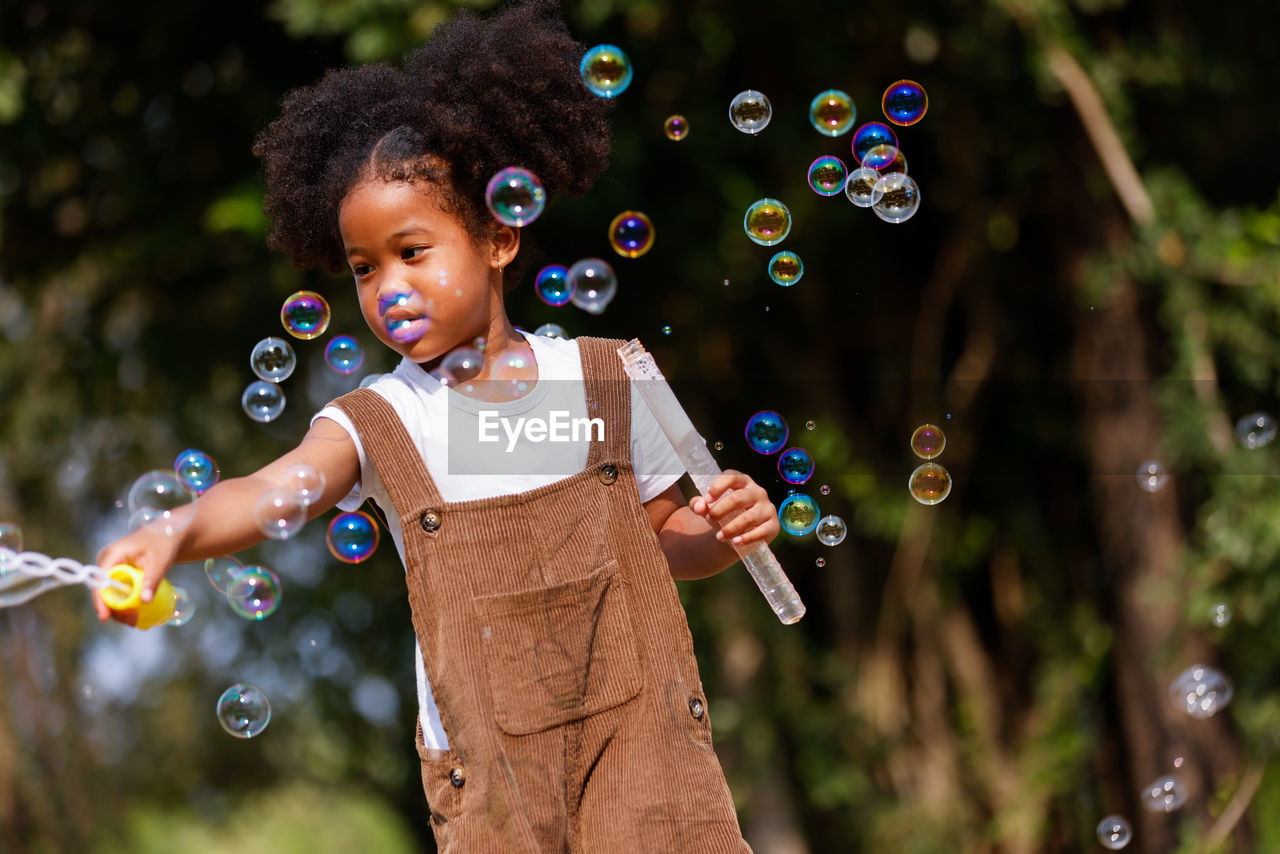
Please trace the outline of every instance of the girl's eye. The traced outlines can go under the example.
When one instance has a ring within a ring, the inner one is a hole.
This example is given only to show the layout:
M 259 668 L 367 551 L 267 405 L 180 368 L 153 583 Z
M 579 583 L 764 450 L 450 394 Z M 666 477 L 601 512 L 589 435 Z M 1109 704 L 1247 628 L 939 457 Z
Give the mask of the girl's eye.
M 413 246 L 403 249 L 401 255 L 403 260 L 409 260 L 425 252 L 427 247 L 423 246 Z
M 363 277 L 373 270 L 372 265 L 362 264 L 357 264 L 352 266 L 352 270 L 355 277 L 358 278 Z

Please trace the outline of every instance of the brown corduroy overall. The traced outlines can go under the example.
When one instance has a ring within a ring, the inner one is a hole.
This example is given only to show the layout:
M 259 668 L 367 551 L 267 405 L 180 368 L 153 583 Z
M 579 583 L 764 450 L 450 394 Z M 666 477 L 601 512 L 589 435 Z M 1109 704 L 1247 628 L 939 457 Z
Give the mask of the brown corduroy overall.
M 640 499 L 630 460 L 630 386 L 615 350 L 623 342 L 579 337 L 589 414 L 605 421 L 603 442 L 593 436 L 584 471 L 525 493 L 453 503 L 443 501 L 421 457 L 389 404 L 371 390 L 358 389 L 334 401 L 349 415 L 401 518 L 409 602 L 428 677 L 449 743 L 448 751 L 425 749 L 419 723 L 417 743 L 433 830 L 441 853 L 583 852 L 587 854 L 751 852 L 741 834 L 728 786 L 712 747 L 710 720 L 687 623 L 667 562 Z

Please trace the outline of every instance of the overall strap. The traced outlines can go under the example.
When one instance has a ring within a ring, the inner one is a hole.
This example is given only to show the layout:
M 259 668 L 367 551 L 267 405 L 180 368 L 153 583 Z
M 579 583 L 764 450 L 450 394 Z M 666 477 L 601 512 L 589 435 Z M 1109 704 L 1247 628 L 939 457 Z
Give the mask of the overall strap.
M 622 339 L 607 339 L 591 337 L 578 337 L 589 418 L 601 417 L 604 423 L 604 442 L 592 440 L 587 463 L 588 470 L 606 460 L 620 460 L 630 462 L 631 403 L 630 379 L 624 371 L 617 349 L 625 343 Z
M 358 388 L 336 399 L 331 403 L 345 412 L 355 425 L 366 455 L 373 463 L 399 515 L 403 516 L 417 508 L 441 505 L 443 501 L 419 451 L 390 403 L 380 395 L 367 388 Z

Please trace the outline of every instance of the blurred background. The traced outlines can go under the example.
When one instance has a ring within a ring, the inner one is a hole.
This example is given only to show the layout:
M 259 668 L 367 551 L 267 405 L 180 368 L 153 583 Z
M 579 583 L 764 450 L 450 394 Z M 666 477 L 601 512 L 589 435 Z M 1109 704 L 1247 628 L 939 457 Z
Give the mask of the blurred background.
M 716 747 L 756 852 L 1080 852 L 1100 850 L 1097 824 L 1112 813 L 1131 823 L 1133 853 L 1280 851 L 1280 622 L 1280 443 L 1241 442 L 1235 424 L 1252 413 L 1280 414 L 1280 110 L 1275 4 L 1082 0 L 923 0 L 907 3 L 566 0 L 565 15 L 580 42 L 619 44 L 634 63 L 634 82 L 615 102 L 612 166 L 585 197 L 557 199 L 528 231 L 548 263 L 606 256 L 619 273 L 619 294 L 602 316 L 540 303 L 527 281 L 507 300 L 511 320 L 529 330 L 553 321 L 573 335 L 641 337 L 725 465 L 752 473 L 780 504 L 789 487 L 743 437 L 752 413 L 776 409 L 817 464 L 805 491 L 850 528 L 839 546 L 782 534 L 773 546 L 810 610 L 794 627 L 778 623 L 741 567 L 681 586 L 715 723 Z M 120 503 L 133 480 L 192 446 L 213 455 L 225 476 L 245 474 L 291 447 L 324 402 L 394 363 L 361 324 L 348 278 L 298 271 L 266 249 L 252 141 L 288 90 L 339 64 L 398 59 L 459 7 L 490 8 L 487 0 L 308 0 L 102 3 L 65 1 L 0 5 L 0 519 L 21 525 L 27 549 L 87 561 L 127 525 Z M 0 613 L 0 852 L 432 852 L 414 749 L 413 643 L 401 568 L 387 537 L 371 561 L 348 567 L 329 556 L 321 518 L 295 538 L 238 555 L 273 567 L 284 581 L 282 608 L 262 623 L 237 618 L 194 564 L 172 570 L 198 606 L 189 625 L 143 632 L 96 623 L 84 588 L 61 589 Z M 849 158 L 850 135 L 823 137 L 808 123 L 809 100 L 830 87 L 852 95 L 860 123 L 879 118 L 882 91 L 901 77 L 920 81 L 931 99 L 926 117 L 898 134 L 923 204 L 900 225 L 808 188 L 806 168 L 821 153 Z M 321 291 L 335 308 L 330 334 L 353 334 L 367 347 L 365 369 L 345 378 L 324 367 L 324 338 L 301 342 L 283 416 L 264 426 L 240 411 L 253 343 L 280 332 L 280 303 L 300 287 Z M 911 500 L 912 431 L 926 421 L 944 429 L 951 495 L 933 507 Z M 250 741 L 226 736 L 212 714 L 219 693 L 239 680 L 259 684 L 274 704 L 270 727 Z M 1170 681 L 1197 662 L 1223 671 L 1235 696 L 1217 715 L 1197 720 L 1170 699 Z M 766 195 L 789 204 L 795 225 L 781 247 L 757 246 L 742 234 L 746 206 Z M 605 226 L 622 209 L 644 210 L 657 227 L 654 250 L 632 261 L 611 253 Z M 729 125 L 729 99 L 752 87 L 772 100 L 773 121 L 756 137 Z M 784 289 L 765 273 L 777 247 L 800 254 L 805 275 Z M 1149 784 L 1168 774 L 1180 809 L 1150 812 Z M 1152 492 L 1135 475 L 1146 461 L 1159 461 L 1169 478 Z M 668 141 L 662 122 L 676 112 L 688 118 L 687 138 Z

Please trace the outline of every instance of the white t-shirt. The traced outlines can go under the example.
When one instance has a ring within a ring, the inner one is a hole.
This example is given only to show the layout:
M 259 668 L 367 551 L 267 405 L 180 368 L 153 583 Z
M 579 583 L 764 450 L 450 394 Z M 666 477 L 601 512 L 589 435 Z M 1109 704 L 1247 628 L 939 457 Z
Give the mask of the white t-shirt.
M 506 402 L 478 401 L 445 387 L 416 363 L 406 360 L 368 386 L 390 403 L 422 457 L 444 501 L 457 502 L 525 492 L 576 474 L 585 468 L 593 427 L 588 425 L 581 358 L 578 341 L 545 338 L 522 332 L 533 352 L 539 380 L 525 396 Z M 631 458 L 642 503 L 654 499 L 686 472 L 683 465 L 632 383 L 631 388 Z M 399 517 L 348 416 L 330 404 L 312 418 L 331 418 L 349 434 L 359 453 L 361 477 L 337 507 L 352 511 L 371 497 L 383 511 L 403 565 L 404 549 Z M 415 641 L 418 698 L 424 739 L 428 748 L 447 749 L 447 741 L 423 665 L 420 645 Z M 451 428 L 468 442 L 457 442 L 452 453 L 448 439 Z M 525 426 L 540 418 L 548 428 L 541 431 Z

